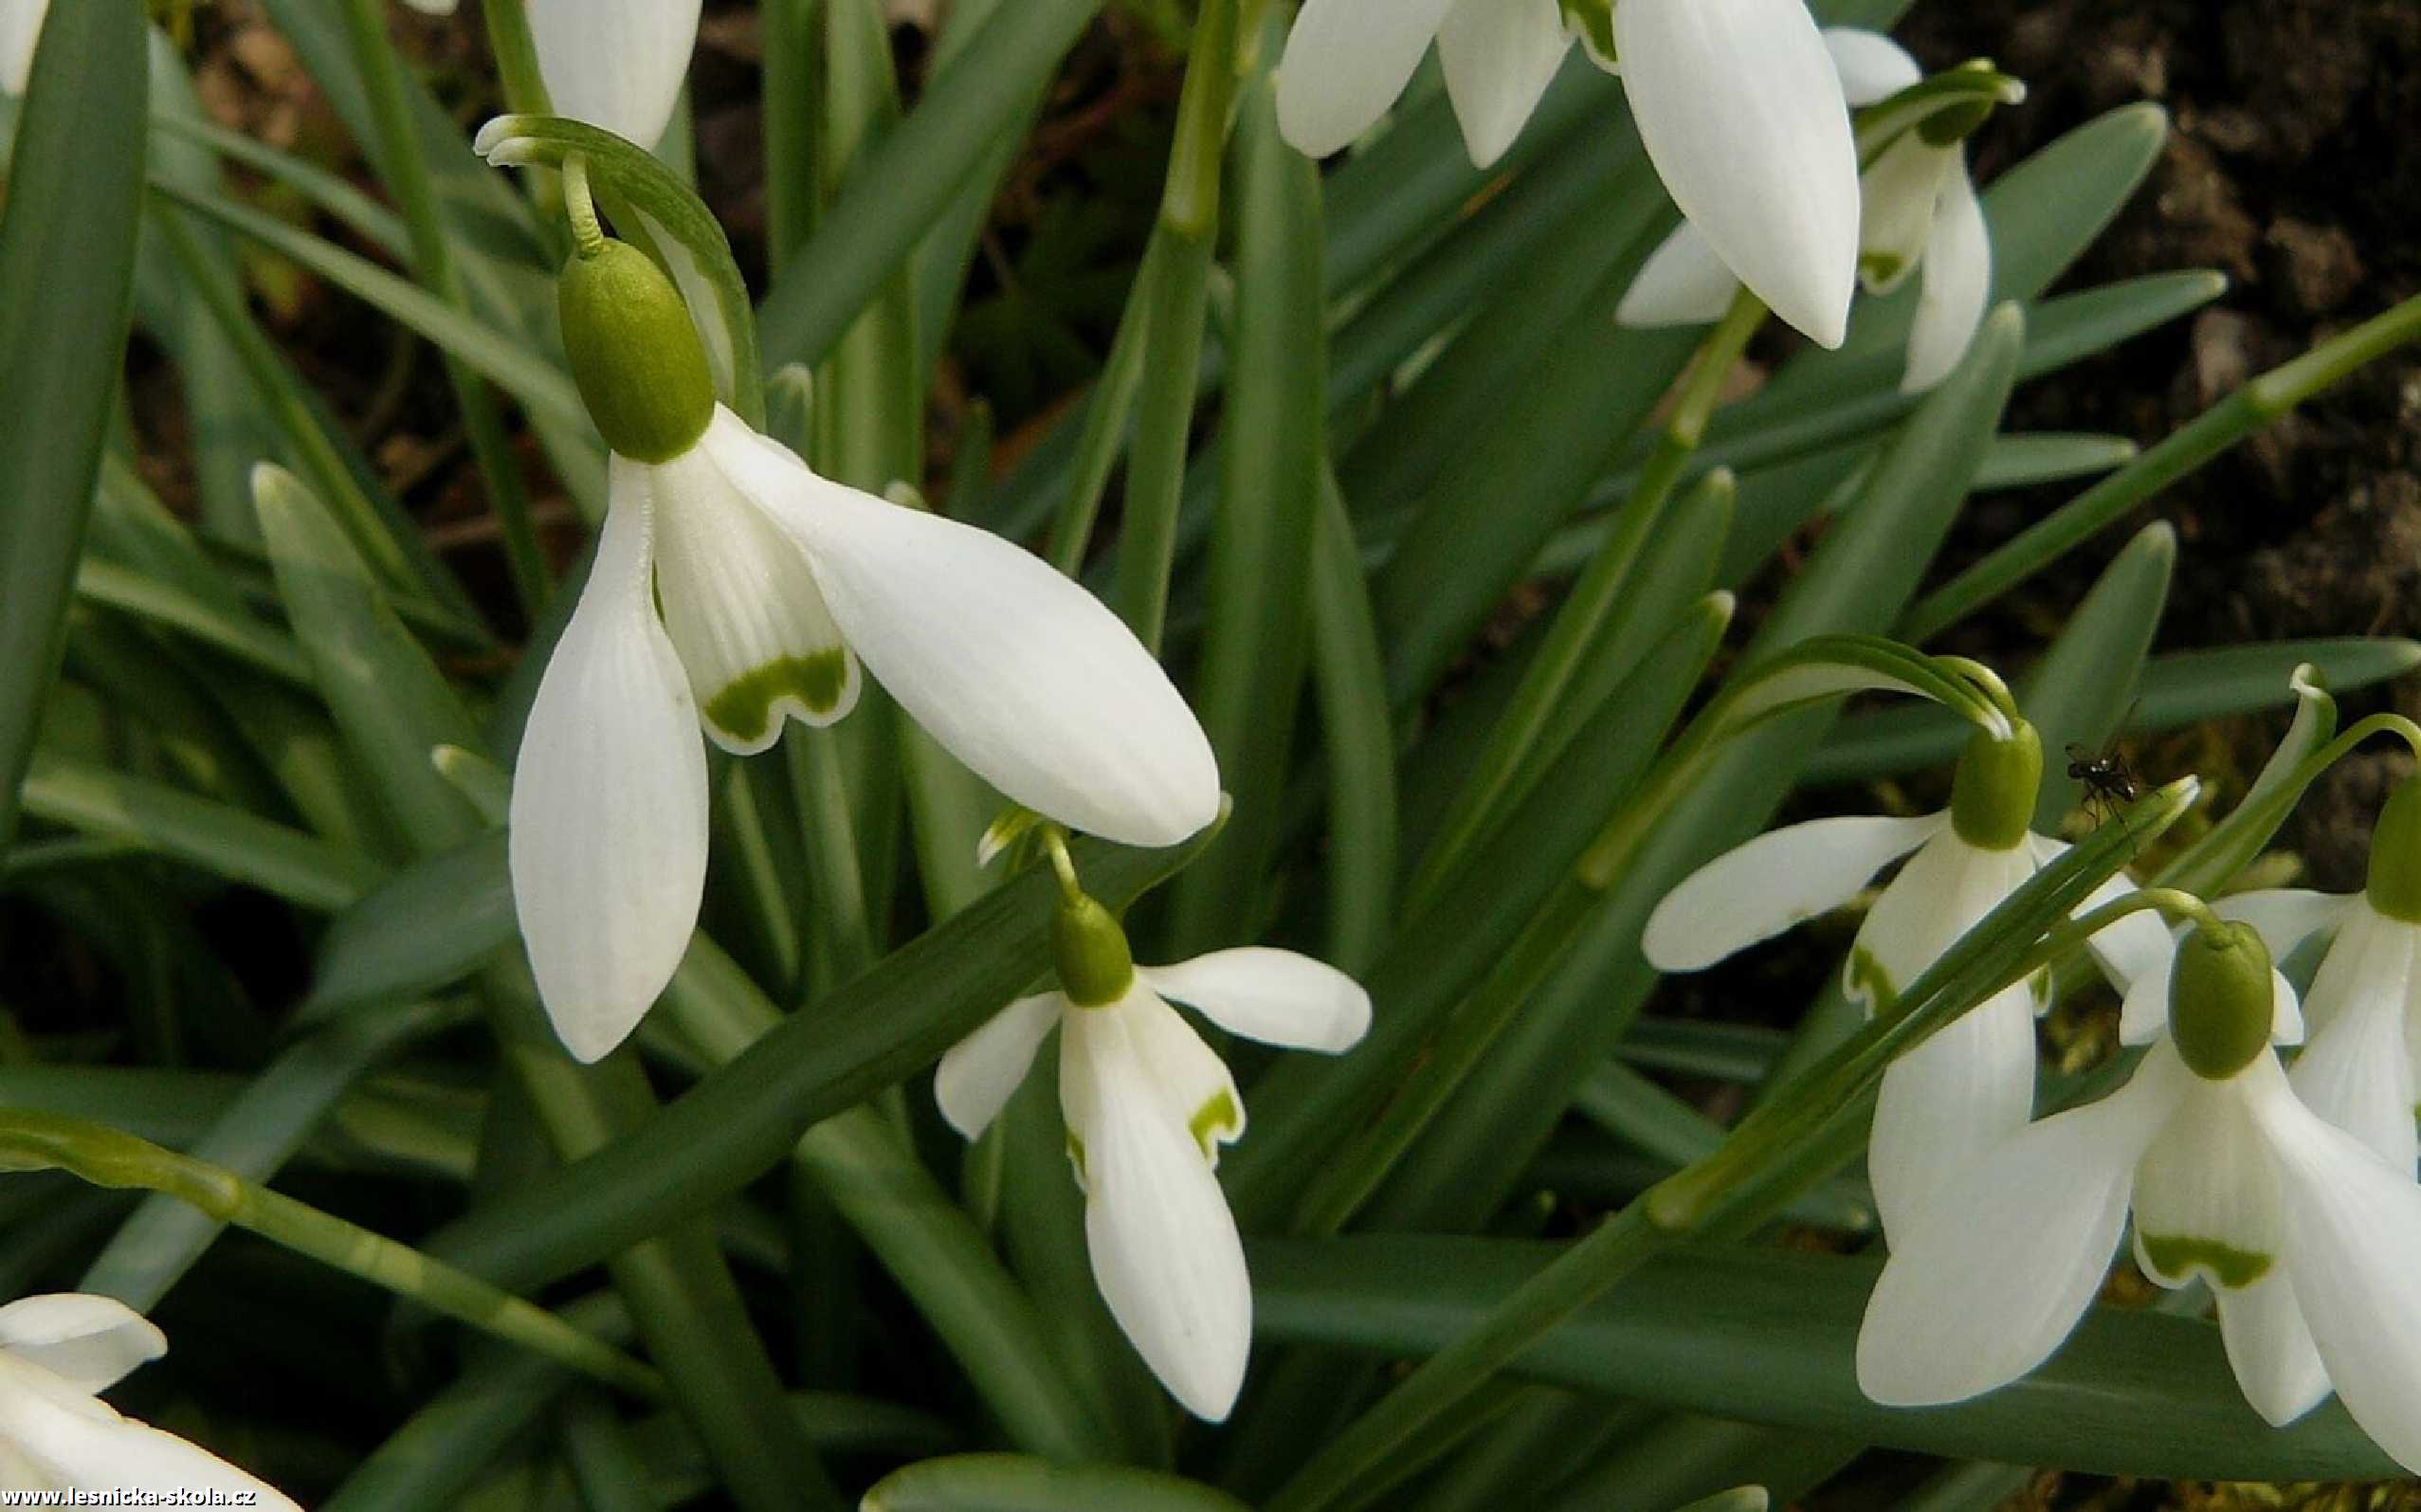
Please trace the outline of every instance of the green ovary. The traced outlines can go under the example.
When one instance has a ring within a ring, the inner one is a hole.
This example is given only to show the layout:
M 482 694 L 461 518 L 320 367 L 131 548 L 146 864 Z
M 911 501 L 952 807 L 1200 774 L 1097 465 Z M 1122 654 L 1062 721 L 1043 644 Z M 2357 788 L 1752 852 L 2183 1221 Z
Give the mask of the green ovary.
M 2268 1272 L 2274 1261 L 2267 1255 L 2241 1249 L 2212 1239 L 2145 1235 L 2141 1236 L 2145 1257 L 2164 1276 L 2187 1280 L 2197 1267 L 2223 1288 L 2239 1289 L 2251 1285 Z
M 795 699 L 809 713 L 822 717 L 837 707 L 846 688 L 848 667 L 846 650 L 836 647 L 804 656 L 787 656 L 755 669 L 724 687 L 706 702 L 703 712 L 709 722 L 741 741 L 755 742 L 772 733 L 774 705 L 785 697 Z

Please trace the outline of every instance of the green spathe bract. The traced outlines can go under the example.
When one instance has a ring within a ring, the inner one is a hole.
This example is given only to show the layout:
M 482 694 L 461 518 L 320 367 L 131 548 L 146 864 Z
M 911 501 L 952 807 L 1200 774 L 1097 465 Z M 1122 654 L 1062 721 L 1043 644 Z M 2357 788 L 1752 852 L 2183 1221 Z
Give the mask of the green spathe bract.
M 1973 846 L 1989 850 L 2009 850 L 2026 843 L 2041 783 L 2042 755 L 2039 736 L 2031 724 L 2018 720 L 2009 739 L 1996 739 L 1990 731 L 1979 730 L 1969 741 L 1955 773 L 1952 807 L 1952 822 L 1958 836 Z
M 2240 1072 L 2269 1047 L 2274 1011 L 2272 961 L 2258 933 L 2248 923 L 2223 921 L 2196 926 L 2179 944 L 2171 988 L 2170 1026 L 2179 1053 L 2190 1068 L 2207 1080 L 2223 1081 Z
M 1124 931 L 1110 911 L 1089 896 L 1078 894 L 1063 901 L 1053 916 L 1052 938 L 1054 956 L 1064 994 L 1074 1007 L 1089 1009 L 1111 1007 L 1122 1001 L 1134 984 L 1133 957 Z
M 712 417 L 717 399 L 706 357 L 681 295 L 648 256 L 628 244 L 608 239 L 596 250 L 575 255 L 563 271 L 557 288 L 564 343 L 574 379 L 598 430 L 614 452 L 643 463 L 660 464 L 680 456 L 696 444 Z
M 2421 778 L 2408 778 L 2396 789 L 2383 808 L 2374 830 L 2367 883 L 2368 902 L 2377 912 L 2389 918 L 2411 923 L 2421 923 Z

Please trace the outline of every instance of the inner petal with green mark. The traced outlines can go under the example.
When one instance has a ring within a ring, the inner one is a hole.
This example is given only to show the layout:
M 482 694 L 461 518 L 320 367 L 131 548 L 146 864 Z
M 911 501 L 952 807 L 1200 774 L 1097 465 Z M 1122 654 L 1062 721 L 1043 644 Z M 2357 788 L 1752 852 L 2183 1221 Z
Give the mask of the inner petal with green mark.
M 1194 1111 L 1190 1120 L 1190 1131 L 1205 1156 L 1212 1164 L 1216 1165 L 1220 1142 L 1232 1142 L 1241 1134 L 1243 1123 L 1242 1114 L 1232 1089 L 1222 1089 Z
M 729 483 L 711 458 L 711 442 L 653 470 L 657 504 L 657 589 L 665 626 L 686 671 L 706 732 L 718 744 L 737 754 L 759 753 L 776 741 L 786 716 L 815 725 L 831 724 L 850 711 L 860 691 L 859 667 L 832 620 L 803 552 Z
M 2230 1290 L 2249 1286 L 2268 1272 L 2274 1263 L 2272 1255 L 2239 1248 L 2218 1240 L 2142 1233 L 2138 1236 L 2147 1267 L 2164 1277 L 2182 1282 L 2199 1271 L 2217 1285 Z

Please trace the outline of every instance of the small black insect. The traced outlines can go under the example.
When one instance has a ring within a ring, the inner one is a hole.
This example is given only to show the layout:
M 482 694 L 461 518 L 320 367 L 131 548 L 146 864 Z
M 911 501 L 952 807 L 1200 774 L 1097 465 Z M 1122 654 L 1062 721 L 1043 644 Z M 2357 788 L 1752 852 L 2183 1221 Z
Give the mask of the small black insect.
M 2114 743 L 2099 754 L 2072 741 L 2066 749 L 2070 761 L 2066 773 L 2069 778 L 2082 783 L 2085 791 L 2085 811 L 2100 822 L 2119 814 L 2122 808 L 2138 799 L 2140 790 L 2137 774 Z

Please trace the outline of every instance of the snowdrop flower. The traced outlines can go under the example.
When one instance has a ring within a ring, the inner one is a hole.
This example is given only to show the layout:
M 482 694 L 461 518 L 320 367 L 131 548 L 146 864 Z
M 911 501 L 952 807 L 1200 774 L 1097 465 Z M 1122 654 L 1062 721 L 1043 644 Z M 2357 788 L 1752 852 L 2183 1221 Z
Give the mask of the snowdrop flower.
M 1902 392 L 1929 390 L 1957 366 L 1980 323 L 1991 293 L 1992 257 L 1988 231 L 1959 142 L 1934 144 L 1920 129 L 1902 134 L 1862 176 L 1862 214 L 1858 265 L 1861 280 L 1870 294 L 1887 294 L 1921 266 L 1923 282 L 1909 334 Z M 1652 253 L 1618 306 L 1617 319 L 1628 326 L 1651 327 L 1710 323 L 1721 318 L 1740 284 L 1697 226 L 1686 222 Z M 1871 105 L 1920 82 L 1922 75 L 1915 61 L 1885 35 L 1850 28 L 1829 28 L 1824 33 L 1850 107 Z
M 1226 1066 L 1169 1002 L 1184 1002 L 1232 1033 L 1276 1045 L 1337 1054 L 1359 1042 L 1372 1016 L 1368 994 L 1344 973 L 1293 953 L 1268 948 L 1232 948 L 1163 968 L 1136 967 L 1120 927 L 1099 903 L 1073 889 L 1073 871 L 1062 870 L 1069 892 L 1053 918 L 1059 990 L 1017 1000 L 943 1056 L 936 1075 L 937 1101 L 951 1125 L 972 1141 L 1004 1108 L 1051 1029 L 1060 1029 L 1060 1093 L 1071 1163 L 1085 1195 L 1087 1247 L 1097 1285 L 1120 1328 L 1172 1395 L 1199 1418 L 1223 1421 L 1240 1391 L 1249 1345 L 1252 1298 L 1239 1236 L 1214 1173 L 1220 1148 L 1245 1132 L 1244 1105 Z
M 538 686 L 519 749 L 511 800 L 510 865 L 519 918 L 541 994 L 563 1043 L 583 1061 L 605 1055 L 629 1032 L 679 964 L 699 914 L 707 853 L 707 774 L 700 733 L 739 755 L 770 748 L 788 717 L 819 726 L 845 717 L 860 694 L 861 662 L 947 750 L 1010 799 L 1077 828 L 1132 846 L 1171 846 L 1211 821 L 1220 801 L 1215 759 L 1197 721 L 1156 661 L 1104 606 L 1030 555 L 989 534 L 830 483 L 715 402 L 704 355 L 678 293 L 641 251 L 602 239 L 568 266 L 561 283 L 566 346 L 585 400 L 611 449 L 609 510 L 587 585 Z
M 1789 323 L 1827 348 L 1841 344 L 1855 280 L 1859 213 L 1855 145 L 1837 74 L 1803 0 L 1619 0 L 1607 22 L 1601 0 L 1594 14 L 1575 19 L 1609 28 L 1642 143 L 1673 199 L 1722 263 Z M 1304 0 L 1276 77 L 1281 133 L 1301 151 L 1318 157 L 1340 150 L 1372 126 L 1402 92 L 1434 37 L 1450 98 L 1474 163 L 1485 168 L 1504 151 L 1531 114 L 1568 50 L 1566 13 L 1589 9 L 1580 0 Z
M 0 94 L 22 97 L 26 92 L 32 61 L 48 6 L 48 0 L 0 0 Z
M 166 1353 L 166 1339 L 155 1326 L 115 1299 L 81 1293 L 27 1297 L 0 1307 L 0 1492 L 134 1491 L 244 1494 L 244 1503 L 300 1512 L 296 1503 L 264 1482 L 181 1438 L 120 1415 L 97 1396 L 135 1368 Z
M 2421 1289 L 2412 1284 L 2412 1255 L 2421 1251 L 2421 1191 L 2403 1169 L 2303 1106 L 2271 1047 L 2303 1035 L 2294 995 L 2251 925 L 2211 920 L 2185 937 L 2171 983 L 2170 1021 L 2123 1088 L 2104 1100 L 2029 1126 L 1904 1224 L 1869 1303 L 1856 1350 L 1860 1387 L 1876 1402 L 1910 1407 L 1959 1401 L 2019 1378 L 2052 1354 L 2095 1297 L 2131 1209 L 2138 1263 L 2155 1281 L 2174 1288 L 2199 1275 L 2213 1287 L 2227 1354 L 2248 1402 L 2271 1424 L 2287 1424 L 2336 1390 L 2357 1423 L 2407 1468 L 2421 1469 Z
M 1901 856 L 1915 853 L 1874 902 L 1844 967 L 1843 992 L 1872 1013 L 1884 1008 L 1980 920 L 2066 847 L 2029 829 L 2041 774 L 2041 741 L 2031 726 L 2019 720 L 2007 741 L 1980 730 L 1958 761 L 1950 809 L 1916 818 L 1843 817 L 1815 820 L 1769 832 L 1704 865 L 1666 895 L 1647 921 L 1642 952 L 1662 972 L 1696 971 L 1850 900 L 1878 870 Z M 2034 1015 L 2043 1003 L 2039 982 L 2009 987 L 1896 1060 L 1884 1074 L 1874 1117 L 1868 1165 L 1885 1234 L 1895 1235 L 1935 1191 L 2029 1122 L 2034 1081 Z M 2145 961 L 2166 954 L 2169 939 L 2155 917 L 2130 914 L 2095 937 L 2095 951 Z M 2096 890 L 2079 913 L 2123 896 L 2132 885 L 2121 875 Z
M 702 0 L 523 0 L 531 39 L 554 112 L 608 130 L 644 147 L 652 147 L 664 137 L 683 85 L 699 28 Z M 414 8 L 432 14 L 452 14 L 457 0 L 407 0 Z

